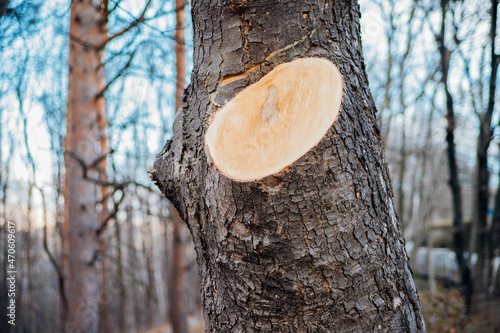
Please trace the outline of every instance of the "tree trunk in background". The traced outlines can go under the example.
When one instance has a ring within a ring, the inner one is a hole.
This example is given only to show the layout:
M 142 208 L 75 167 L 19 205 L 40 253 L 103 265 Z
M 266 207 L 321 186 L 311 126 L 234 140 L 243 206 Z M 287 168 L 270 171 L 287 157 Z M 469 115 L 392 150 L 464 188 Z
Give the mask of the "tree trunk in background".
M 98 283 L 99 279 L 96 258 L 99 248 L 96 232 L 98 224 L 98 213 L 95 208 L 97 201 L 95 184 L 84 177 L 97 178 L 97 171 L 93 163 L 97 162 L 98 154 L 95 147 L 99 145 L 99 123 L 105 111 L 105 101 L 99 94 L 104 89 L 104 68 L 102 63 L 103 49 L 94 47 L 103 42 L 107 36 L 106 21 L 107 13 L 103 3 L 87 0 L 84 1 L 72 1 L 70 19 L 70 35 L 67 119 L 67 131 L 65 139 L 65 166 L 66 170 L 64 196 L 64 235 L 66 239 L 68 284 L 67 291 L 69 306 L 68 320 L 64 330 L 75 332 L 98 332 Z
M 137 271 L 134 270 L 135 267 L 141 267 L 136 251 L 134 235 L 136 231 L 133 222 L 134 216 L 131 204 L 130 202 L 125 208 L 127 219 L 126 217 L 126 222 L 128 230 L 127 249 L 128 259 L 128 265 L 127 265 L 131 279 L 131 286 L 128 287 L 130 291 L 129 296 L 132 301 L 131 308 L 135 326 L 135 331 L 137 331 L 141 326 L 141 320 L 142 316 L 141 309 L 141 305 L 137 281 L 136 276 Z M 127 331 L 133 331 L 130 327 Z
M 429 190 L 425 184 L 426 175 L 430 174 L 432 178 L 436 174 L 428 171 L 428 159 L 431 146 L 431 142 L 433 135 L 433 118 L 434 108 L 431 109 L 428 119 L 428 125 L 426 133 L 424 146 L 420 154 L 418 154 L 418 158 L 422 165 L 421 165 L 419 178 L 418 193 L 419 193 L 418 200 L 419 204 L 416 213 L 416 217 L 411 226 L 411 236 L 406 235 L 407 239 L 413 239 L 413 246 L 410 253 L 410 256 L 412 263 L 416 263 L 418 250 L 423 244 L 425 238 L 429 239 L 431 232 L 432 206 L 433 204 L 427 192 L 432 192 L 432 189 Z M 430 263 L 428 259 L 426 263 Z M 430 182 L 432 185 L 433 181 Z
M 169 302 L 170 318 L 172 325 L 173 333 L 188 333 L 186 304 L 185 299 L 185 248 L 184 239 L 182 236 L 182 232 L 185 227 L 176 209 L 172 205 L 172 221 L 173 225 L 172 244 L 172 261 L 171 272 L 169 282 Z
M 491 254 L 490 252 L 491 263 L 493 266 L 493 257 L 500 255 L 499 251 L 500 249 L 500 182 L 495 196 L 494 209 L 494 214 L 492 219 L 491 236 Z M 498 269 L 496 274 L 492 275 L 492 279 L 491 284 L 494 298 L 500 298 L 500 269 Z M 491 267 L 493 272 L 495 267 Z
M 110 258 L 105 255 L 108 251 L 109 243 L 109 239 L 112 238 L 112 232 L 107 233 L 105 229 L 99 236 L 99 240 L 100 252 L 103 257 L 100 263 L 101 276 L 100 285 L 101 290 L 99 300 L 99 331 L 103 333 L 114 332 L 119 332 L 118 324 L 119 320 L 116 311 L 113 311 L 113 281 L 114 281 Z M 108 183 L 107 166 L 107 156 L 110 150 L 108 146 L 108 139 L 106 131 L 109 124 L 108 122 L 106 105 L 104 103 L 98 111 L 97 125 L 100 151 L 99 161 L 97 165 L 99 181 L 103 184 Z M 109 218 L 109 205 L 110 187 L 102 185 L 100 188 L 100 198 L 99 225 L 106 223 Z M 102 36 L 106 37 L 108 33 L 107 28 L 107 20 L 108 2 L 104 0 L 105 8 L 103 12 L 106 16 L 102 18 L 105 22 L 101 28 Z M 102 86 L 105 85 L 103 80 Z
M 4 172 L 0 172 L 1 199 L 2 205 L 2 209 L 0 217 L 1 226 L 0 249 L 2 257 L 2 260 L 6 265 L 8 257 L 8 234 L 7 227 L 8 225 L 6 213 L 6 207 L 9 170 L 9 160 L 7 160 L 7 165 Z M 7 276 L 7 269 L 2 269 L 1 281 L 0 306 L 2 309 L 6 309 L 9 301 L 8 297 Z M 0 330 L 3 331 L 8 332 L 10 326 L 8 322 L 9 318 L 4 310 L 0 315 Z M 2 146 L 0 144 L 0 164 L 3 164 Z M 0 141 L 2 141 L 3 137 L 1 126 L 0 127 Z M 2 112 L 0 109 L 0 122 L 3 122 Z M 5 166 L 1 165 L 2 169 Z
M 406 216 L 405 211 L 405 196 L 404 187 L 406 167 L 407 154 L 406 149 L 406 129 L 405 122 L 406 124 L 405 109 L 403 105 L 402 114 L 402 129 L 400 147 L 400 160 L 399 167 L 398 192 L 398 210 L 400 219 L 402 220 L 403 228 L 407 225 L 408 221 L 409 220 L 405 220 Z M 403 85 L 401 84 L 401 90 Z
M 103 333 L 114 332 L 118 332 L 119 319 L 115 310 L 113 312 L 113 281 L 114 281 L 112 265 L 108 254 L 109 240 L 112 236 L 112 231 L 108 232 L 103 229 L 99 237 L 100 252 L 103 257 L 100 263 L 101 276 L 100 285 L 101 290 L 99 300 L 99 331 Z M 106 129 L 108 125 L 106 110 L 105 105 L 100 111 L 98 122 L 100 153 L 98 167 L 98 173 L 99 181 L 106 184 L 108 180 L 107 173 L 107 159 L 106 157 L 109 152 L 108 143 L 108 139 L 106 133 Z M 109 218 L 109 206 L 110 186 L 101 186 L 100 196 L 101 208 L 99 212 L 99 225 L 103 225 Z
M 122 251 L 122 245 L 121 228 L 120 224 L 116 218 L 115 220 L 115 234 L 116 244 L 120 245 L 116 247 L 117 255 L 117 275 L 119 307 L 119 311 L 117 315 L 116 315 L 119 319 L 119 332 L 126 332 L 126 302 L 127 296 L 125 287 L 123 267 L 124 263 Z
M 493 135 L 493 131 L 491 123 L 494 109 L 496 88 L 497 73 L 499 57 L 495 52 L 495 45 L 497 21 L 497 14 L 498 0 L 491 0 L 490 44 L 491 48 L 489 92 L 487 109 L 479 115 L 480 125 L 477 146 L 477 190 L 476 194 L 477 204 L 477 249 L 478 259 L 475 268 L 475 292 L 474 307 L 476 311 L 480 312 L 488 298 L 492 272 L 491 268 L 492 254 L 491 244 L 492 236 L 491 231 L 488 226 L 488 213 L 490 192 L 488 162 L 488 151 Z
M 152 228 L 151 213 L 149 207 L 149 197 L 145 204 L 147 208 L 146 220 L 142 227 L 143 239 L 143 251 L 145 258 L 145 266 L 147 275 L 146 300 L 146 316 L 147 328 L 156 327 L 157 311 L 158 307 L 156 286 L 155 282 L 154 257 L 155 259 L 154 246 L 154 242 L 152 232 Z
M 399 220 L 393 206 L 392 192 L 375 117 L 376 110 L 368 87 L 361 47 L 358 3 L 350 1 L 318 1 L 258 2 L 193 0 L 194 40 L 194 68 L 191 84 L 185 92 L 183 104 L 175 119 L 174 136 L 157 159 L 152 176 L 166 196 L 171 199 L 190 228 L 197 254 L 200 271 L 207 332 L 308 332 L 331 331 L 354 332 L 392 331 L 397 332 L 424 332 L 425 328 L 411 268 L 405 249 Z M 314 56 L 325 58 L 337 65 L 344 78 L 344 95 L 339 118 L 319 143 L 286 170 L 258 181 L 238 182 L 219 174 L 207 154 L 204 137 L 211 114 L 244 87 L 255 82 L 278 65 L 297 58 Z
M 33 261 L 31 253 L 32 245 L 32 221 L 31 217 L 32 213 L 32 204 L 33 184 L 29 184 L 29 188 L 27 200 L 27 205 L 26 220 L 27 224 L 26 229 L 26 238 L 25 245 L 26 257 L 26 261 L 27 275 L 26 273 L 27 285 L 28 299 L 29 315 L 28 319 L 29 327 L 30 332 L 35 332 L 35 311 L 34 307 L 33 286 L 33 280 L 32 271 Z
M 112 230 L 104 230 L 99 237 L 100 255 L 104 256 L 100 259 L 100 278 L 99 282 L 100 286 L 98 301 L 99 311 L 99 332 L 103 333 L 114 332 L 120 332 L 119 325 L 119 313 L 115 308 L 115 304 L 119 304 L 115 300 L 117 295 L 114 291 L 118 289 L 114 286 L 116 280 L 115 275 L 115 271 L 113 268 L 115 264 L 109 259 L 114 254 L 108 251 L 109 244 L 109 240 L 112 239 Z M 103 214 L 101 212 L 99 221 L 103 221 L 102 218 Z
M 490 255 L 492 260 L 492 264 L 494 263 L 493 258 L 500 255 L 500 180 L 499 182 L 494 203 L 494 213 L 492 218 L 491 235 L 491 251 Z M 492 289 L 494 298 L 500 298 L 500 267 L 492 277 Z M 500 167 L 499 169 L 499 180 L 500 178 Z M 492 266 L 492 271 L 494 268 Z M 500 144 L 499 147 L 500 150 Z
M 2 168 L 2 172 L 0 172 L 1 206 L 0 216 L 1 226 L 0 249 L 3 261 L 8 260 L 8 227 L 7 204 L 8 194 L 10 187 L 10 178 L 11 176 L 10 171 L 12 158 L 12 154 L 14 150 L 13 138 L 10 136 L 6 138 L 3 134 L 2 130 L 2 126 L 0 126 L 0 141 L 7 139 L 10 146 L 6 153 L 2 150 L 6 148 L 0 144 L 0 167 Z M 2 273 L 1 289 L 0 300 L 0 305 L 3 309 L 7 308 L 9 300 L 8 297 L 7 270 L 3 268 Z M 0 331 L 3 331 L 7 332 L 12 327 L 8 322 L 9 318 L 6 311 L 0 313 Z M 4 121 L 2 109 L 0 111 L 0 122 Z
M 172 263 L 168 289 L 169 293 L 169 307 L 170 319 L 174 333 L 186 333 L 188 332 L 185 296 L 185 246 L 183 234 L 187 231 L 185 225 L 174 206 L 171 204 L 171 212 L 173 228 L 172 243 Z M 174 38 L 175 42 L 176 66 L 176 80 L 175 109 L 176 111 L 180 109 L 182 105 L 182 97 L 184 89 L 186 77 L 186 67 L 185 28 L 185 8 L 186 4 L 185 0 L 175 0 L 176 20 L 176 29 Z
M 442 21 L 440 34 L 437 39 L 440 56 L 441 68 L 442 76 L 441 81 L 444 86 L 446 98 L 446 111 L 447 127 L 446 132 L 447 152 L 450 178 L 449 183 L 452 194 L 453 218 L 454 233 L 453 244 L 454 250 L 456 254 L 462 282 L 464 290 L 465 303 L 468 311 L 470 310 L 472 303 L 473 287 L 473 283 L 468 262 L 464 257 L 465 247 L 462 204 L 461 190 L 456 159 L 456 151 L 454 139 L 455 121 L 453 98 L 448 87 L 448 76 L 450 57 L 450 51 L 446 48 L 445 41 L 446 13 L 447 11 L 445 2 L 441 2 L 441 17 Z
M 186 78 L 186 57 L 185 34 L 185 27 L 186 23 L 185 12 L 186 0 L 175 0 L 176 22 L 176 27 L 174 39 L 175 43 L 174 47 L 176 58 L 176 82 L 175 105 L 176 112 L 182 105 L 182 99 Z

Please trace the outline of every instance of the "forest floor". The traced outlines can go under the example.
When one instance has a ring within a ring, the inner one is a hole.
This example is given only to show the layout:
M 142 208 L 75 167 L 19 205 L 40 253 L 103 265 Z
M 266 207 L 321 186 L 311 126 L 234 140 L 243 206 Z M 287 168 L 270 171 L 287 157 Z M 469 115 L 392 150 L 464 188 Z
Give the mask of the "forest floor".
M 486 305 L 481 313 L 471 316 L 466 316 L 463 298 L 459 291 L 455 288 L 449 288 L 439 285 L 438 292 L 434 295 L 431 294 L 426 280 L 417 278 L 416 281 L 419 292 L 422 307 L 427 330 L 428 333 L 500 333 L 500 300 L 493 301 Z M 189 333 L 204 333 L 204 323 L 201 316 L 192 316 L 188 319 L 189 327 Z M 166 324 L 143 332 L 141 333 L 172 333 L 172 329 L 170 324 Z
M 451 289 L 440 286 L 439 291 L 433 296 L 426 286 L 426 281 L 417 279 L 417 285 L 419 290 L 420 298 L 427 330 L 428 333 L 500 333 L 500 300 L 493 301 L 485 304 L 484 309 L 481 313 L 470 316 L 465 316 L 465 308 L 462 296 L 458 290 L 454 288 Z

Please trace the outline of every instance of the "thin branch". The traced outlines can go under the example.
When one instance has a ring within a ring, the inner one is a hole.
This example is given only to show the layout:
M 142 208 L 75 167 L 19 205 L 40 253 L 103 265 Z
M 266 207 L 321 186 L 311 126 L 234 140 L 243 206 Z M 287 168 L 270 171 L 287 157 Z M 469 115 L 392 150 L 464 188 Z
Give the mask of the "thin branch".
M 91 43 L 80 38 L 70 33 L 69 36 L 71 40 L 83 46 L 91 49 L 100 50 L 104 49 L 108 43 L 116 38 L 121 36 L 140 24 L 145 22 L 148 20 L 145 16 L 147 10 L 152 0 L 148 0 L 148 2 L 142 12 L 139 18 L 137 18 L 133 21 L 127 27 L 120 31 L 108 37 L 102 42 L 98 44 Z M 110 11 L 112 12 L 118 5 L 119 1 L 116 6 Z
M 105 47 L 108 43 L 114 39 L 123 35 L 132 29 L 136 27 L 141 23 L 145 22 L 147 20 L 145 17 L 146 12 L 152 0 L 148 0 L 148 1 L 143 10 L 139 18 L 135 19 L 129 26 L 118 32 L 112 35 L 107 38 L 100 44 L 97 46 L 101 49 Z
M 457 50 L 460 57 L 464 64 L 464 68 L 465 74 L 466 77 L 470 87 L 469 92 L 473 110 L 476 115 L 480 118 L 480 113 L 477 106 L 476 101 L 476 95 L 473 88 L 476 86 L 476 82 L 473 79 L 470 70 L 470 59 L 467 59 L 463 52 L 459 47 Z
M 119 77 L 124 76 L 125 76 L 128 69 L 131 65 L 134 57 L 137 50 L 137 47 L 132 53 L 128 61 L 125 65 L 118 73 L 114 78 L 110 80 L 102 90 L 97 94 L 95 98 L 98 99 L 104 96 L 104 94 L 109 88 Z
M 97 185 L 104 186 L 109 186 L 113 187 L 117 189 L 122 189 L 130 185 L 134 185 L 141 188 L 145 189 L 150 192 L 155 193 L 159 193 L 151 187 L 143 184 L 136 181 L 112 182 L 107 181 L 103 181 L 99 179 L 88 176 L 88 172 L 91 167 L 86 164 L 76 153 L 70 151 L 65 153 L 70 157 L 74 159 L 79 163 L 82 168 L 82 175 L 83 179 L 90 181 Z M 94 165 L 98 159 L 104 157 L 102 156 L 95 161 L 90 165 Z
M 108 13 L 108 17 L 115 9 L 119 8 L 119 5 L 122 0 L 118 0 L 118 1 L 112 3 L 114 3 L 114 7 L 110 10 L 108 10 L 107 15 Z
M 116 217 L 117 213 L 118 213 L 120 204 L 123 202 L 125 195 L 123 188 L 116 188 L 113 194 L 117 192 L 118 190 L 121 191 L 121 196 L 118 202 L 114 202 L 114 205 L 113 210 L 104 220 L 96 231 L 96 235 L 99 236 L 105 229 L 110 220 Z
M 39 191 L 41 195 L 43 208 L 43 218 L 44 222 L 43 231 L 43 247 L 52 265 L 56 271 L 58 279 L 59 292 L 60 294 L 63 307 L 66 312 L 68 311 L 68 302 L 67 297 L 65 291 L 65 280 L 64 275 L 60 266 L 55 259 L 49 248 L 48 244 L 47 229 L 47 213 L 45 197 L 44 193 L 41 188 L 35 185 L 35 186 Z
M 69 39 L 85 47 L 90 49 L 94 49 L 99 50 L 103 48 L 98 45 L 94 44 L 93 44 L 81 39 L 78 37 L 70 33 L 69 34 Z

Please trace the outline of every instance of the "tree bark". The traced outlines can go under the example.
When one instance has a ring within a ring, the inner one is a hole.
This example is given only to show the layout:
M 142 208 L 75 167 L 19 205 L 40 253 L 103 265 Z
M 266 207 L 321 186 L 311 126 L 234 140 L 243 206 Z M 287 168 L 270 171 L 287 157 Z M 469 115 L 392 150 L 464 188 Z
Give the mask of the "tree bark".
M 64 223 L 63 232 L 66 238 L 68 286 L 67 292 L 69 305 L 68 319 L 64 330 L 76 332 L 98 332 L 98 284 L 99 278 L 96 257 L 99 247 L 96 231 L 98 227 L 98 214 L 96 207 L 97 200 L 95 183 L 90 178 L 97 179 L 97 171 L 94 164 L 98 162 L 98 151 L 95 147 L 99 145 L 100 132 L 99 127 L 105 107 L 104 99 L 98 95 L 104 87 L 104 68 L 102 63 L 103 49 L 95 47 L 107 38 L 106 22 L 107 16 L 105 3 L 86 0 L 84 1 L 73 1 L 71 5 L 69 59 L 67 121 L 67 131 L 65 139 L 65 156 Z
M 177 208 L 183 220 L 187 222 L 193 237 L 200 271 L 207 332 L 305 332 L 336 331 L 351 332 L 374 331 L 423 332 L 425 328 L 411 268 L 404 246 L 400 222 L 393 205 L 392 192 L 375 117 L 376 110 L 368 87 L 361 47 L 358 4 L 350 1 L 283 1 L 262 2 L 197 0 L 193 2 L 194 38 L 194 67 L 191 84 L 185 92 L 182 107 L 174 121 L 174 135 L 158 158 L 152 171 L 152 178 Z M 218 173 L 204 145 L 204 137 L 210 119 L 217 109 L 244 87 L 255 82 L 278 65 L 303 57 L 320 57 L 328 59 L 338 67 L 344 79 L 343 103 L 339 117 L 319 143 L 286 170 L 258 181 L 238 182 Z

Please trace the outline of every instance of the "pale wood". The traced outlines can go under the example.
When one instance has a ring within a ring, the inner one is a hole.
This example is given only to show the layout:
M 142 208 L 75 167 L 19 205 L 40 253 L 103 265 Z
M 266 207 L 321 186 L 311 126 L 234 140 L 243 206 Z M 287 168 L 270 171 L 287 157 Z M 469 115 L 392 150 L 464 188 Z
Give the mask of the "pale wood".
M 343 79 L 337 67 L 325 58 L 303 58 L 280 65 L 257 82 L 243 90 L 216 112 L 207 132 L 205 139 L 213 162 L 220 172 L 237 181 L 246 181 L 257 180 L 281 171 L 293 163 L 319 143 L 337 118 L 340 111 L 343 87 Z

